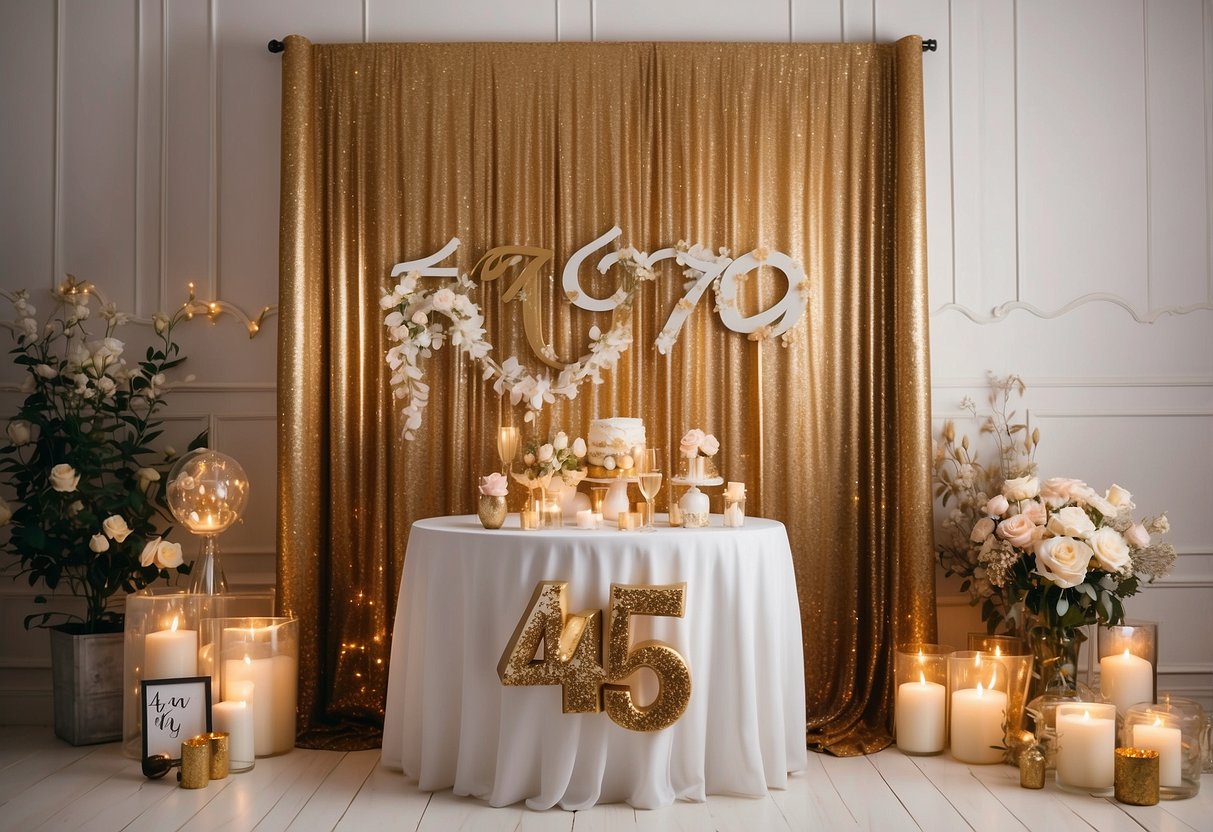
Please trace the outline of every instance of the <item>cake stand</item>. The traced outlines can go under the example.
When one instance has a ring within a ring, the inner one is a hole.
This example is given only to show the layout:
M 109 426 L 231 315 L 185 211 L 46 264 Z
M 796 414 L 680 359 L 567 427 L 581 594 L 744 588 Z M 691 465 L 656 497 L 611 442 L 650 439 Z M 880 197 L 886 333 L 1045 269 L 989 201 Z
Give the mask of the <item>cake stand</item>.
M 698 518 L 699 522 L 690 523 L 685 518 L 682 524 L 692 528 L 706 526 L 710 510 L 708 497 L 699 490 L 699 486 L 709 487 L 723 485 L 724 479 L 719 476 L 699 478 L 673 477 L 669 480 L 672 486 L 689 486 L 688 490 L 679 497 L 678 503 L 684 518 L 691 516 Z

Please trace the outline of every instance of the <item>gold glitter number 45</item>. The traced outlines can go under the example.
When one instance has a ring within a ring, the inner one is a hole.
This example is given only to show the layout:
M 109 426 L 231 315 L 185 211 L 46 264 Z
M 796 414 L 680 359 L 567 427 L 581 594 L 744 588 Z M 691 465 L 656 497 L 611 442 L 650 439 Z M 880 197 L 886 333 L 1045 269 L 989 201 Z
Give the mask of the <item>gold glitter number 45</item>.
M 539 582 L 498 664 L 498 675 L 505 686 L 562 685 L 562 708 L 565 713 L 595 713 L 603 709 L 605 686 L 605 708 L 609 717 L 624 728 L 637 731 L 657 731 L 670 726 L 686 711 L 691 693 L 690 671 L 683 657 L 673 647 L 652 639 L 630 646 L 630 618 L 635 615 L 684 616 L 686 583 L 651 586 L 611 585 L 609 631 L 604 665 L 600 610 L 590 610 L 570 615 L 567 611 L 567 582 Z M 630 686 L 619 684 L 641 667 L 648 667 L 657 677 L 658 691 L 651 703 L 637 706 Z M 535 658 L 541 645 L 543 658 Z

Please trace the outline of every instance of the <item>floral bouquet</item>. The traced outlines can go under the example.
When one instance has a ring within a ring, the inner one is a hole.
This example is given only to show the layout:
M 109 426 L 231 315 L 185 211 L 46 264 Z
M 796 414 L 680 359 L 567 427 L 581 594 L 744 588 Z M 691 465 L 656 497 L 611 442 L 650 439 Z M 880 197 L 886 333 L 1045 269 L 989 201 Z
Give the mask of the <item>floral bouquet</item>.
M 546 489 L 550 487 L 553 477 L 558 475 L 566 486 L 576 487 L 586 473 L 584 461 L 587 451 L 585 440 L 579 437 L 570 443 L 567 434 L 561 430 L 550 442 L 540 444 L 533 438 L 524 447 L 523 461 L 525 467 L 520 471 L 511 472 L 515 479 L 530 490 L 539 487 Z
M 699 456 L 712 457 L 719 451 L 719 442 L 713 434 L 706 434 L 703 430 L 696 428 L 691 428 L 682 438 L 680 442 L 680 452 L 683 457 L 689 459 Z
M 1168 574 L 1177 556 L 1173 546 L 1152 540 L 1170 529 L 1165 514 L 1137 521 L 1130 492 L 1116 484 L 1101 494 L 1080 480 L 1065 478 L 1038 479 L 1034 458 L 1040 432 L 1017 422 L 1009 406 L 1012 393 L 1024 394 L 1024 384 L 1017 376 L 992 380 L 991 412 L 981 430 L 998 440 L 999 460 L 984 465 L 966 435 L 957 442 L 953 423 L 945 423 L 935 459 L 936 496 L 951 511 L 943 522 L 944 538 L 938 545 L 938 557 L 948 575 L 959 575 L 973 605 L 981 604 L 981 614 L 991 634 L 999 625 L 1032 641 L 1052 641 L 1055 659 L 1081 626 L 1096 623 L 1116 624 L 1124 619 L 1123 599 L 1137 593 L 1142 576 L 1151 582 Z M 978 409 L 967 397 L 961 405 L 976 417 Z
M 166 376 L 184 360 L 173 338 L 174 327 L 187 312 L 183 308 L 173 317 L 153 316 L 154 344 L 130 363 L 124 342 L 117 337 L 130 318 L 110 304 L 101 303 L 98 315 L 90 321 L 95 290 L 70 278 L 52 294 L 55 307 L 41 324 L 27 290 L 6 294 L 15 311 L 13 361 L 27 372 L 22 390 L 27 396 L 7 426 L 8 443 L 0 447 L 0 474 L 16 495 L 15 509 L 0 499 L 0 524 L 12 523 L 7 548 L 18 557 L 18 573 L 52 591 L 64 586 L 87 602 L 84 617 L 63 614 L 68 623 L 80 622 L 83 633 L 120 629 L 121 615 L 107 609 L 113 595 L 137 590 L 162 577 L 188 572 L 179 544 L 165 540 L 168 515 L 159 483 L 173 460 L 173 451 L 157 452 L 150 445 L 161 435 L 159 413 L 170 384 Z M 28 615 L 25 626 L 46 626 L 57 613 Z M 40 594 L 34 602 L 47 603 Z

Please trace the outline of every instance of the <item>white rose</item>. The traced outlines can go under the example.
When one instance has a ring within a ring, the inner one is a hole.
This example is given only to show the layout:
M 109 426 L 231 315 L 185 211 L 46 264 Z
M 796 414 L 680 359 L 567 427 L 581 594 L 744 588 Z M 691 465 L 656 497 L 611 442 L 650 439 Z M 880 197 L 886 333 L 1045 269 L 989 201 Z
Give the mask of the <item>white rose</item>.
M 1047 522 L 1048 514 L 1044 504 L 1037 501 L 1031 501 L 1020 507 L 1020 513 L 1027 517 L 1036 525 L 1042 526 Z
M 423 311 L 417 310 L 411 317 L 412 324 L 413 323 L 420 326 L 424 326 L 428 324 L 428 319 L 426 315 Z
M 13 513 L 11 508 L 5 500 L 0 496 L 0 526 L 7 525 L 10 521 Z
M 102 528 L 106 536 L 113 539 L 118 543 L 122 543 L 131 532 L 124 518 L 119 515 L 112 515 L 103 521 Z
M 546 443 L 539 447 L 537 453 L 537 458 L 540 463 L 545 463 L 551 460 L 555 449 L 551 443 Z
M 1141 523 L 1134 523 L 1125 533 L 1125 540 L 1132 546 L 1136 548 L 1144 548 L 1149 545 L 1149 533 Z
M 148 540 L 143 549 L 140 556 L 140 562 L 143 567 L 152 566 L 155 561 L 158 546 L 162 538 L 154 537 Z
M 1018 514 L 1004 520 L 997 525 L 997 535 L 1014 546 L 1024 548 L 1031 544 L 1035 537 L 1038 526 L 1025 514 Z
M 1075 496 L 1089 490 L 1085 482 L 1071 478 L 1051 478 L 1041 483 L 1039 492 L 1043 500 L 1052 508 L 1058 508 L 1073 500 Z
M 1121 534 L 1111 527 L 1103 527 L 1090 536 L 1087 541 L 1101 567 L 1108 572 L 1121 572 L 1129 562 L 1129 548 Z
M 104 534 L 95 534 L 90 537 L 89 548 L 95 553 L 99 554 L 107 551 L 110 547 L 109 541 Z
M 58 374 L 58 370 L 46 364 L 39 364 L 34 367 L 34 372 L 41 377 L 45 379 L 54 379 Z
M 1026 476 L 1005 480 L 1003 487 L 1003 495 L 1010 501 L 1015 502 L 1034 498 L 1040 492 L 1040 485 L 1038 479 L 1032 476 Z
M 67 511 L 69 517 L 75 517 L 84 507 L 81 501 L 77 500 L 68 506 Z
M 1084 510 L 1076 506 L 1070 506 L 1057 511 L 1049 520 L 1047 526 L 1048 530 L 1059 537 L 1069 536 L 1085 539 L 1095 532 L 1095 526 Z
M 529 466 L 535 463 L 536 459 L 534 454 L 529 452 L 524 455 L 524 463 Z
M 982 543 L 994 532 L 995 524 L 991 518 L 987 517 L 983 517 L 975 523 L 970 535 L 970 540 L 975 543 Z
M 6 430 L 10 440 L 14 446 L 22 446 L 31 442 L 31 431 L 29 423 L 21 420 L 16 420 L 9 422 Z
M 180 566 L 183 562 L 182 546 L 178 543 L 160 540 L 157 546 L 155 557 L 157 564 L 162 568 L 174 568 Z
M 1118 509 L 1132 509 L 1136 507 L 1131 498 L 1132 496 L 1130 492 L 1117 484 L 1113 484 L 1106 492 L 1106 499 L 1110 504 Z
M 73 467 L 66 463 L 61 463 L 52 467 L 50 471 L 50 481 L 53 489 L 60 492 L 71 492 L 76 490 L 79 482 L 79 475 Z
M 984 509 L 985 513 L 993 517 L 997 517 L 1001 516 L 1009 510 L 1009 501 L 1004 495 L 997 495 L 988 501 Z
M 161 475 L 156 469 L 148 467 L 144 467 L 137 470 L 135 475 L 138 487 L 147 492 L 152 483 L 159 481 L 161 479 Z
M 1093 556 L 1092 549 L 1084 542 L 1068 537 L 1054 537 L 1039 542 L 1037 546 L 1036 561 L 1036 573 L 1057 586 L 1065 588 L 1077 586 L 1084 581 L 1090 561 Z
M 116 383 L 111 377 L 101 377 L 96 382 L 96 387 L 103 397 L 108 398 L 113 394 L 116 388 Z
M 587 447 L 584 438 L 578 437 L 573 441 L 572 448 L 573 453 L 576 457 L 581 458 L 585 456 L 587 451 Z
M 155 313 L 153 316 L 153 323 L 154 329 L 157 334 L 163 334 L 168 329 L 170 321 L 166 316 L 160 313 Z
M 567 435 L 564 431 L 560 431 L 556 435 L 552 443 L 552 447 L 557 451 L 564 450 L 568 447 L 568 439 Z

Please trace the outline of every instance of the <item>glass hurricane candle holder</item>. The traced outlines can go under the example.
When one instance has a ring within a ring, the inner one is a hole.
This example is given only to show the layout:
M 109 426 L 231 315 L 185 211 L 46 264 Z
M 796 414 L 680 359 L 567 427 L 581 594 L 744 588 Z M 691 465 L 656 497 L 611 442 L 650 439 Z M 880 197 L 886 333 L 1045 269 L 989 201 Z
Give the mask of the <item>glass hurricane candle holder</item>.
M 1141 621 L 1127 622 L 1117 625 L 1098 625 L 1096 632 L 1096 650 L 1093 654 L 1093 663 L 1097 662 L 1100 693 L 1103 699 L 1116 705 L 1121 716 L 1132 706 L 1138 703 L 1155 701 L 1157 697 L 1157 644 L 1158 626 L 1156 622 Z
M 212 618 L 203 623 L 203 650 L 213 656 L 212 689 L 216 703 L 245 703 L 246 712 L 251 710 L 252 746 L 255 757 L 272 756 L 290 751 L 294 747 L 298 669 L 298 619 L 281 617 Z M 242 749 L 247 748 L 247 737 L 229 727 L 233 770 L 242 770 L 237 764 L 246 762 Z
M 947 703 L 948 657 L 953 651 L 952 646 L 926 643 L 910 643 L 898 646 L 895 655 L 895 688 L 894 729 L 896 745 L 903 753 L 915 755 L 929 755 L 941 753 L 947 746 Z
M 991 654 L 980 651 L 956 651 L 949 656 L 949 732 L 952 754 L 958 761 L 974 764 L 991 764 L 1003 761 L 1005 750 L 1003 746 L 1005 721 L 1008 708 L 1010 675 L 1005 665 Z
M 249 483 L 242 466 L 233 458 L 220 452 L 203 448 L 184 455 L 170 470 L 166 492 L 167 503 L 175 518 L 192 533 L 202 538 L 202 553 L 191 569 L 191 591 L 204 594 L 219 594 L 227 591 L 226 582 L 220 564 L 216 537 L 239 520 L 247 502 Z
M 1160 702 L 1135 704 L 1127 709 L 1120 735 L 1121 745 L 1153 750 L 1159 752 L 1159 796 L 1163 799 L 1182 799 L 1192 797 L 1199 793 L 1202 767 L 1201 750 L 1201 736 L 1205 723 L 1204 709 L 1195 700 L 1165 695 Z
M 998 634 L 968 633 L 968 649 L 992 654 L 994 660 L 1001 662 L 1008 674 L 1007 692 L 1008 696 L 1004 741 L 1007 762 L 1017 766 L 1021 752 L 1038 743 L 1033 733 L 1024 726 L 1024 717 L 1031 687 L 1034 657 L 1024 640 L 1016 636 Z
M 1109 703 L 1082 703 L 1075 702 L 1058 705 L 1056 715 L 1056 781 L 1058 786 L 1067 791 L 1108 797 L 1113 793 L 1116 740 L 1116 707 Z

